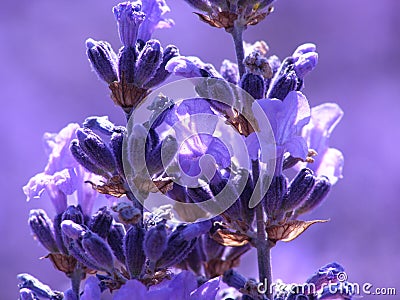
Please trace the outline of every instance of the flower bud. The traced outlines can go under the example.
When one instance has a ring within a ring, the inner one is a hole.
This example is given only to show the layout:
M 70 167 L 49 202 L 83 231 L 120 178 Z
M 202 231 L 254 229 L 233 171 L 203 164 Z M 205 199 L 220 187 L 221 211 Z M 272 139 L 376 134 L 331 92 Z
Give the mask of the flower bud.
M 303 55 L 304 54 L 317 51 L 316 50 L 316 45 L 312 43 L 305 43 L 296 48 L 296 49 L 293 53 L 292 57 L 295 59 L 296 59 Z
M 92 116 L 85 119 L 83 123 L 83 127 L 89 129 L 93 131 L 98 131 L 105 135 L 110 136 L 114 131 L 115 127 L 113 123 L 108 120 L 108 116 L 104 116 L 100 117 L 96 116 Z
M 111 273 L 114 268 L 114 264 L 112 252 L 110 248 L 106 242 L 98 235 L 89 231 L 88 231 L 83 235 L 82 242 L 82 246 L 86 253 L 90 257 L 100 266 L 104 269 Z
M 111 270 L 106 269 L 101 265 L 96 262 L 83 248 L 80 241 L 75 240 L 71 240 L 70 244 L 68 246 L 68 251 L 69 255 L 73 256 L 76 260 L 88 268 L 92 270 L 95 270 L 108 272 Z
M 142 272 L 146 257 L 143 248 L 143 244 L 145 233 L 145 231 L 141 224 L 135 224 L 128 230 L 125 236 L 124 241 L 124 250 L 126 261 L 126 266 L 129 273 L 131 277 L 131 279 L 139 277 Z
M 167 233 L 165 225 L 165 222 L 161 222 L 148 230 L 145 235 L 143 247 L 145 255 L 152 261 L 157 261 L 161 256 L 163 252 L 167 246 Z
M 126 131 L 124 127 L 118 127 L 118 132 L 114 132 L 111 137 L 110 143 L 110 147 L 115 158 L 116 163 L 116 167 L 120 175 L 124 176 L 123 155 L 123 142 L 125 134 Z
M 119 4 L 113 8 L 113 12 L 118 24 L 118 28 L 120 39 L 123 45 L 129 47 L 133 47 L 136 42 L 139 28 L 141 24 L 144 20 L 146 16 L 141 10 L 141 2 L 125 2 Z
M 179 263 L 187 257 L 187 256 L 192 250 L 195 245 L 197 239 L 195 238 L 191 240 L 187 240 L 183 237 L 182 232 L 186 226 L 179 226 L 176 230 L 172 232 L 168 239 L 167 248 L 162 254 L 161 258 L 157 261 L 156 266 L 159 268 L 166 268 L 171 267 Z
M 107 239 L 107 241 L 115 256 L 120 262 L 124 264 L 125 262 L 125 257 L 124 253 L 123 244 L 124 237 L 126 233 L 124 225 L 120 223 L 116 223 L 111 226 Z
M 110 212 L 106 206 L 105 206 L 101 208 L 92 216 L 88 226 L 91 231 L 98 234 L 98 235 L 104 239 L 107 237 L 113 220 L 113 218 Z
M 68 254 L 68 250 L 66 245 L 64 243 L 64 234 L 62 233 L 61 224 L 63 220 L 62 219 L 62 213 L 56 215 L 53 220 L 53 224 L 55 240 L 59 250 L 63 253 L 66 254 Z
M 118 66 L 120 82 L 123 84 L 132 84 L 136 75 L 135 72 L 135 65 L 137 57 L 137 51 L 135 47 L 131 47 L 128 46 L 121 48 L 119 55 Z
M 222 213 L 223 217 L 229 221 L 232 220 L 238 220 L 241 216 L 241 204 L 239 200 L 238 202 L 239 197 L 237 192 L 234 186 L 230 183 L 228 179 L 223 177 L 221 173 L 217 170 L 214 175 L 210 182 L 210 188 L 215 198 L 218 203 L 223 205 L 222 202 L 227 202 L 231 205 Z
M 101 79 L 109 84 L 114 81 L 118 81 L 117 72 L 117 57 L 110 44 L 104 41 L 100 41 L 98 42 L 92 39 L 86 40 L 87 54 L 88 57 L 93 69 L 99 77 Z
M 176 154 L 178 150 L 178 145 L 176 139 L 172 136 L 169 135 L 151 151 L 146 153 L 146 162 L 148 171 L 150 175 L 157 174 L 165 170 L 172 160 Z
M 247 176 L 247 181 L 242 192 L 240 196 L 241 217 L 246 223 L 247 224 L 252 224 L 253 220 L 254 220 L 255 210 L 254 208 L 249 208 L 249 201 L 251 198 L 252 193 L 253 195 L 253 181 L 251 176 L 246 172 L 244 175 L 240 175 L 238 176 L 243 176 L 245 178 L 240 178 L 240 180 L 244 179 L 244 181 Z
M 287 191 L 287 178 L 283 175 L 278 176 L 274 176 L 267 192 L 264 198 L 264 204 L 268 219 L 273 220 L 279 221 L 282 217 L 285 211 L 281 209 L 282 205 L 283 198 Z
M 313 187 L 315 182 L 315 178 L 312 171 L 308 168 L 304 168 L 298 173 L 291 183 L 289 190 L 286 197 L 285 196 L 282 204 L 282 208 L 287 211 L 291 211 L 301 204 L 311 191 Z
M 310 52 L 302 55 L 297 60 L 294 65 L 294 71 L 295 71 L 298 78 L 302 79 L 316 67 L 318 60 L 318 54 L 315 52 Z
M 70 220 L 77 224 L 84 224 L 84 219 L 80 206 L 76 206 L 70 205 L 62 215 L 61 222 L 65 221 L 66 220 Z M 61 231 L 62 239 L 64 244 L 67 249 L 70 245 L 72 241 L 71 238 L 66 235 L 65 235 L 63 231 Z M 61 228 L 61 224 L 63 223 L 60 223 L 60 230 Z
M 160 44 L 157 40 L 149 40 L 145 45 L 143 49 L 139 54 L 135 67 L 135 71 L 134 84 L 139 87 L 141 87 L 154 76 L 162 61 L 163 51 Z
M 79 205 L 78 206 L 70 205 L 70 207 L 69 205 L 64 213 L 63 213 L 62 217 L 62 221 L 67 220 L 71 220 L 77 224 L 83 224 L 84 222 L 83 214 Z
M 45 211 L 40 209 L 35 210 L 31 210 L 29 217 L 29 224 L 34 235 L 39 241 L 48 251 L 53 252 L 57 252 L 59 251 L 56 243 L 52 229 L 53 226 L 51 221 L 48 217 Z
M 324 176 L 323 176 L 319 178 L 318 178 L 310 195 L 309 196 L 303 203 L 300 207 L 295 210 L 295 215 L 305 214 L 303 213 L 309 212 L 317 207 L 325 199 L 329 192 L 331 187 L 331 183 L 330 183 L 328 178 Z
M 128 158 L 129 162 L 135 173 L 139 173 L 144 169 L 146 165 L 145 158 L 145 147 L 142 145 L 145 145 L 147 136 L 147 131 L 142 124 L 135 124 L 132 129 L 129 133 L 129 137 L 127 147 Z
M 223 78 L 227 81 L 231 83 L 236 85 L 238 83 L 239 77 L 238 65 L 226 59 L 222 62 L 222 64 L 220 70 L 220 72 Z
M 299 84 L 299 80 L 295 72 L 294 71 L 290 71 L 281 75 L 276 75 L 272 81 L 269 87 L 267 94 L 267 98 L 271 99 L 274 98 L 282 100 L 287 96 L 289 92 L 297 90 L 297 88 Z
M 86 229 L 82 226 L 70 220 L 66 220 L 61 223 L 61 227 L 63 234 L 72 239 L 76 240 L 80 238 L 84 234 L 85 230 Z
M 263 77 L 260 75 L 255 74 L 248 72 L 246 72 L 243 76 L 240 82 L 240 87 L 246 91 L 255 99 L 261 99 L 265 97 L 265 83 Z
M 144 84 L 145 89 L 146 88 L 150 88 L 158 85 L 163 82 L 169 77 L 171 73 L 165 68 L 168 62 L 173 58 L 179 56 L 179 51 L 177 47 L 173 45 L 168 45 L 164 50 L 162 61 L 160 65 L 152 78 Z
M 112 153 L 105 143 L 102 140 L 99 136 L 89 129 L 78 129 L 76 133 L 79 141 L 79 144 L 82 149 L 89 157 L 95 164 L 107 171 L 113 173 L 116 167 L 115 160 Z
M 198 222 L 189 224 L 184 227 L 181 231 L 181 235 L 185 240 L 189 241 L 198 237 L 203 234 L 208 233 L 212 226 L 212 224 L 210 220 L 205 220 L 207 221 Z
M 222 279 L 228 286 L 233 287 L 238 290 L 244 287 L 247 281 L 247 279 L 242 275 L 236 271 L 232 269 L 228 269 L 230 270 L 225 271 Z
M 87 170 L 92 173 L 102 176 L 106 177 L 107 173 L 94 163 L 89 157 L 83 150 L 80 146 L 78 140 L 74 140 L 71 142 L 70 149 L 71 153 L 75 160 Z

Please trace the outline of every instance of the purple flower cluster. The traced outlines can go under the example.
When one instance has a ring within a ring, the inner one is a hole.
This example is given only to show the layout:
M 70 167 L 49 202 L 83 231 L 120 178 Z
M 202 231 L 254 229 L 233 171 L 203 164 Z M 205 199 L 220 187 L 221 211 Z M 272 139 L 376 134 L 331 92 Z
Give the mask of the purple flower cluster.
M 282 283 L 275 292 L 271 291 L 271 271 L 270 250 L 280 241 L 292 241 L 310 226 L 327 220 L 299 220 L 300 216 L 313 210 L 326 198 L 332 186 L 342 177 L 343 155 L 339 150 L 329 147 L 329 137 L 344 114 L 337 104 L 327 103 L 311 108 L 303 92 L 305 76 L 317 66 L 318 58 L 315 45 L 310 43 L 300 45 L 291 56 L 281 60 L 276 56 L 267 56 L 268 46 L 263 42 L 245 46 L 242 37 L 245 29 L 262 21 L 272 10 L 272 1 L 235 1 L 185 0 L 199 12 L 200 19 L 212 26 L 225 29 L 233 37 L 238 62 L 224 61 L 220 70 L 194 56 L 182 56 L 176 46 L 170 45 L 163 48 L 158 40 L 151 38 L 155 29 L 172 27 L 173 21 L 163 17 L 170 10 L 164 0 L 138 0 L 119 4 L 113 8 L 122 45 L 117 55 L 107 41 L 86 40 L 87 56 L 93 69 L 100 79 L 108 84 L 113 102 L 122 108 L 128 120 L 126 126 L 116 126 L 106 117 L 89 117 L 81 124 L 69 124 L 57 134 L 44 134 L 45 148 L 49 158 L 44 171 L 32 177 L 23 189 L 28 201 L 48 196 L 56 211 L 51 218 L 42 208 L 30 211 L 29 225 L 34 236 L 49 253 L 46 258 L 70 279 L 72 287 L 64 292 L 56 291 L 29 274 L 19 274 L 20 299 L 41 299 L 98 300 L 109 290 L 115 299 L 281 299 L 351 299 L 353 291 L 343 288 L 335 294 L 325 288 L 326 284 L 347 285 L 337 277 L 345 269 L 335 262 L 324 266 L 306 282 L 315 286 L 315 290 L 300 291 Z M 191 84 L 196 96 L 174 99 L 157 92 L 157 87 L 171 75 L 185 78 Z M 237 272 L 241 256 L 256 247 L 259 273 L 258 280 L 248 278 Z M 147 206 L 153 194 L 168 198 L 168 204 L 154 207 Z M 95 202 L 103 193 L 109 201 L 109 205 L 95 208 Z M 262 133 L 267 123 L 273 142 L 267 141 Z M 240 146 L 244 153 L 238 156 L 234 149 Z M 267 284 L 263 293 L 260 287 L 265 280 Z M 135 121 L 138 114 L 144 121 Z

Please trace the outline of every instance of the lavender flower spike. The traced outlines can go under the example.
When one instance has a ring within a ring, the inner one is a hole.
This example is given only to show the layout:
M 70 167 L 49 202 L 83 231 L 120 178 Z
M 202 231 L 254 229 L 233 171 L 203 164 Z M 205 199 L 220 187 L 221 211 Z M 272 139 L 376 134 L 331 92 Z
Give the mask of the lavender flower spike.
M 141 11 L 142 5 L 141 1 L 136 1 L 132 2 L 127 2 L 121 3 L 114 7 L 113 10 L 114 15 L 118 23 L 118 28 L 120 39 L 122 43 L 125 47 L 134 47 L 136 42 L 139 29 L 140 26 L 145 19 L 145 14 Z
M 330 148 L 328 144 L 330 136 L 332 132 L 343 116 L 343 111 L 336 103 L 324 103 L 311 109 L 311 120 L 309 124 L 305 126 L 302 132 L 302 135 L 307 142 L 309 148 L 316 150 L 318 154 L 315 158 L 314 163 L 308 164 L 307 167 L 314 171 L 316 176 L 327 176 L 332 185 L 336 183 L 342 176 L 342 172 L 344 161 L 343 154 L 338 150 L 334 148 Z M 302 163 L 300 167 L 305 166 Z

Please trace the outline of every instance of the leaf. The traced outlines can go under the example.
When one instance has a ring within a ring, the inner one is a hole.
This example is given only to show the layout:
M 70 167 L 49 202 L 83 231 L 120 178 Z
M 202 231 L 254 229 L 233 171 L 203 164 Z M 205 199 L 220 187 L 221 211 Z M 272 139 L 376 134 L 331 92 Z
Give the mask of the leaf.
M 211 16 L 206 15 L 199 13 L 195 13 L 200 19 L 202 21 L 208 24 L 213 27 L 220 28 L 224 28 L 228 30 L 234 27 L 234 22 L 238 19 L 238 15 L 235 13 L 230 12 L 226 11 L 221 11 L 223 12 L 218 12 L 218 13 Z
M 245 245 L 249 242 L 250 238 L 245 234 L 237 232 L 233 232 L 227 229 L 219 229 L 214 233 L 212 234 L 212 238 L 217 242 L 224 246 L 238 247 L 241 246 Z
M 287 242 L 292 241 L 300 235 L 312 225 L 316 223 L 324 223 L 330 220 L 317 220 L 307 221 L 295 220 L 291 220 L 281 225 L 271 225 L 267 226 L 266 230 L 268 235 L 268 239 L 274 242 L 278 241 L 282 241 Z
M 59 253 L 51 253 L 43 257 L 42 258 L 42 259 L 47 258 L 49 258 L 55 268 L 60 271 L 66 274 L 67 276 L 71 274 L 74 270 L 77 262 L 75 258 L 74 257 Z
M 125 195 L 127 192 L 124 187 L 124 182 L 122 178 L 118 175 L 116 175 L 109 179 L 107 182 L 102 185 L 97 185 L 92 182 L 88 181 L 84 182 L 87 183 L 91 184 L 93 189 L 102 194 L 106 194 L 119 198 Z

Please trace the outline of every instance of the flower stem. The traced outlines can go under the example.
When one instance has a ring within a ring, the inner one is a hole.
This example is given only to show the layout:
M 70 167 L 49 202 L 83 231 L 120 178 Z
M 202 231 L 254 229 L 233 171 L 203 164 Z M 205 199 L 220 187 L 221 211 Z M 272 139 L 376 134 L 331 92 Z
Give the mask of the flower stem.
M 261 200 L 256 207 L 256 215 L 257 237 L 256 244 L 258 264 L 259 276 L 259 281 L 263 284 L 266 280 L 266 295 L 268 299 L 273 299 L 273 296 L 271 292 L 272 275 L 271 256 L 271 245 L 268 241 L 266 234 L 266 230 L 265 226 L 264 215 L 263 203 Z M 252 168 L 253 180 L 255 186 L 259 178 L 259 161 L 252 161 Z
M 234 41 L 236 55 L 238 68 L 240 77 L 241 79 L 245 72 L 244 59 L 243 35 L 244 28 L 245 27 L 235 24 L 233 28 L 231 33 Z
M 80 297 L 80 281 L 81 283 L 83 272 L 80 263 L 78 263 L 75 268 L 70 278 L 71 280 L 71 288 L 74 294 L 76 295 L 76 299 L 79 299 Z

